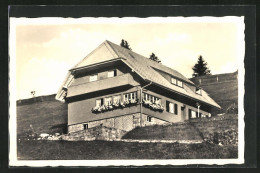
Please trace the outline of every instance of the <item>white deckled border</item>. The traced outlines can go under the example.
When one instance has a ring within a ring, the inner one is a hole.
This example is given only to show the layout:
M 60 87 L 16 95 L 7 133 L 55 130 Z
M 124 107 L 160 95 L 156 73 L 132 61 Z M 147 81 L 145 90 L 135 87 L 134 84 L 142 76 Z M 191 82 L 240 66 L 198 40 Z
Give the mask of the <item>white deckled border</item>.
M 226 17 L 165 17 L 133 18 L 135 17 L 119 18 L 115 17 L 109 18 L 91 18 L 89 17 L 76 19 L 70 18 L 35 18 L 31 19 L 23 18 L 10 18 L 9 50 L 10 60 L 9 66 L 10 71 L 9 92 L 10 96 L 9 119 L 9 166 L 32 166 L 30 167 L 55 166 L 133 166 L 156 165 L 176 165 L 199 164 L 213 165 L 236 164 L 240 164 L 244 163 L 244 129 L 245 125 L 244 120 L 244 76 L 245 72 L 244 67 L 245 43 L 244 38 L 244 17 L 239 17 L 230 16 Z M 174 23 L 188 23 L 192 22 L 199 23 L 203 22 L 226 23 L 236 23 L 239 27 L 239 31 L 237 37 L 239 42 L 244 43 L 243 46 L 237 48 L 237 55 L 239 63 L 238 76 L 238 99 L 239 113 L 238 132 L 239 136 L 238 153 L 238 159 L 182 159 L 160 160 L 47 160 L 31 160 L 33 161 L 25 160 L 17 160 L 16 125 L 16 47 L 15 49 L 16 41 L 16 26 L 27 25 L 40 25 L 44 24 L 49 25 L 82 24 L 92 23 L 91 24 L 101 24 L 115 23 L 119 24 L 136 23 Z

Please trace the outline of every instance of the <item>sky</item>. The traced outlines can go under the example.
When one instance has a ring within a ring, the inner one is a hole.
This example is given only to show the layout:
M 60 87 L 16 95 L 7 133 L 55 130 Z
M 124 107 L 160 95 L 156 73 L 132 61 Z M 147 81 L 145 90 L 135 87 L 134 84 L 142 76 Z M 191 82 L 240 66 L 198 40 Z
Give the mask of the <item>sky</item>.
M 192 77 L 192 69 L 200 54 L 205 59 L 212 74 L 217 74 L 233 72 L 237 70 L 244 57 L 244 22 L 242 17 L 224 17 L 220 18 L 214 17 L 209 18 L 205 17 L 193 18 L 173 17 L 175 18 L 149 18 L 145 19 L 113 18 L 83 18 L 79 19 L 63 18 L 39 18 L 35 19 L 17 18 L 10 19 L 10 40 L 9 44 L 11 61 L 15 61 L 14 65 L 11 64 L 11 68 L 15 68 L 16 88 L 16 100 L 20 99 L 31 98 L 31 91 L 36 91 L 35 96 L 55 94 L 61 85 L 69 69 L 75 65 L 103 42 L 107 40 L 119 45 L 122 39 L 127 40 L 133 51 L 147 57 L 153 52 L 159 57 L 163 64 L 178 71 L 188 78 Z

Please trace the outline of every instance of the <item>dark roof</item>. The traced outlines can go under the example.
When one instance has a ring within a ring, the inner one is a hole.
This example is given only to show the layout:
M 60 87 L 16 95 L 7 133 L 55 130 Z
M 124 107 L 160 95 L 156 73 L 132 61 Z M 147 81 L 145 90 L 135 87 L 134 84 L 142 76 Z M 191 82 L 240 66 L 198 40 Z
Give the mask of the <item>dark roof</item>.
M 158 71 L 159 70 L 169 74 L 172 76 L 177 78 L 186 83 L 190 85 L 194 85 L 195 84 L 177 71 L 163 65 L 147 58 L 128 49 L 124 48 L 109 41 L 105 41 L 95 50 L 86 57 L 72 69 L 72 71 L 81 68 L 87 67 L 93 64 L 120 58 L 126 64 L 136 72 L 140 76 L 145 80 L 150 81 L 160 86 L 188 97 L 204 102 L 215 107 L 221 108 L 213 99 L 211 99 L 205 91 L 202 91 L 202 95 L 197 94 L 186 85 L 185 84 L 183 88 L 173 85 L 161 75 Z M 99 56 L 92 58 L 94 57 L 88 58 L 93 54 L 99 49 L 106 53 L 104 58 Z M 64 84 L 68 84 L 69 86 L 69 82 L 65 82 Z M 108 51 L 110 54 L 110 56 L 107 55 Z M 56 98 L 58 99 L 58 93 Z

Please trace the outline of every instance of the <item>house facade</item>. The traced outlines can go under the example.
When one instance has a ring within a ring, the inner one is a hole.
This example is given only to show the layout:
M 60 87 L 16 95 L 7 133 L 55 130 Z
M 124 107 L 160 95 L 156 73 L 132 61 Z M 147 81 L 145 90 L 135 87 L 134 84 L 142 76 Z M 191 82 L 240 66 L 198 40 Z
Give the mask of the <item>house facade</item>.
M 101 125 L 118 129 L 128 131 L 138 126 L 142 126 L 180 122 L 194 118 L 200 118 L 210 116 L 211 108 L 216 108 L 220 109 L 220 106 L 204 91 L 178 72 L 170 68 L 149 59 L 132 51 L 119 46 L 109 41 L 105 41 L 97 48 L 87 56 L 73 68 L 70 69 L 65 79 L 55 98 L 68 104 L 68 132 L 70 133 L 90 128 Z

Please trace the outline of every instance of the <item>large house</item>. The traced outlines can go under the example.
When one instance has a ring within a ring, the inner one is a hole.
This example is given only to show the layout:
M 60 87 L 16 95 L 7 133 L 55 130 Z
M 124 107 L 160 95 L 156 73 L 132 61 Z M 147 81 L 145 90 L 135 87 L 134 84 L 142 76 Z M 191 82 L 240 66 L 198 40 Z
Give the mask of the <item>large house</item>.
M 216 108 L 220 109 L 220 107 L 205 91 L 198 87 L 191 81 L 178 72 L 172 69 L 127 49 L 119 46 L 109 41 L 105 41 L 97 48 L 76 65 L 74 68 L 70 69 L 63 84 L 62 84 L 55 98 L 68 104 L 68 132 L 70 133 L 90 128 L 101 125 L 118 129 L 128 131 L 138 126 L 145 126 L 155 124 L 161 124 L 179 122 L 193 118 L 200 118 L 210 116 L 211 108 Z

